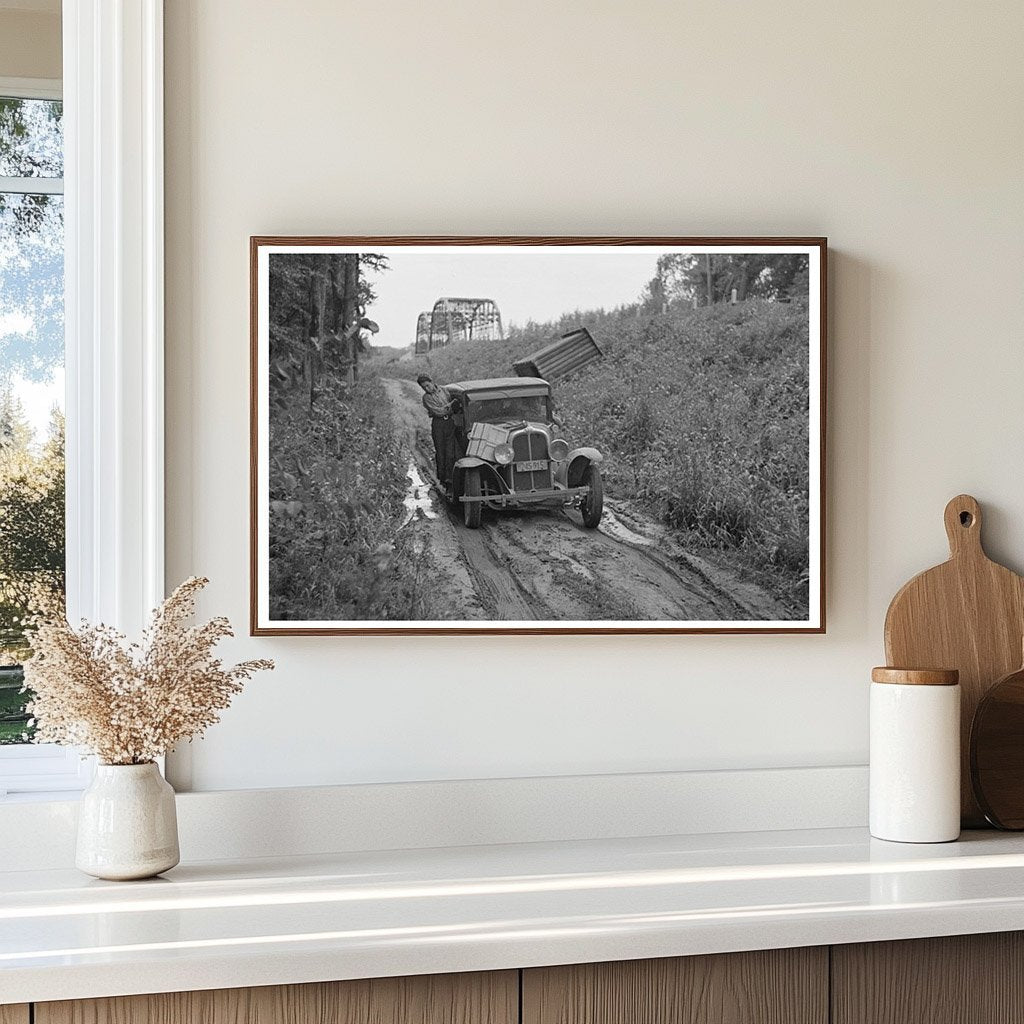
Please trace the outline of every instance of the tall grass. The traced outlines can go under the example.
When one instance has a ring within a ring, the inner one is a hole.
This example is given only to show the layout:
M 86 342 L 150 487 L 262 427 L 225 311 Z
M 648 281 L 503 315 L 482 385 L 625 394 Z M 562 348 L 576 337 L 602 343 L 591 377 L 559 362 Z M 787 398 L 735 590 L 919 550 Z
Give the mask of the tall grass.
M 742 304 L 673 309 L 659 315 L 638 315 L 635 306 L 610 312 L 579 313 L 551 324 L 527 325 L 502 342 L 465 342 L 388 367 L 411 378 L 426 368 L 441 382 L 512 374 L 512 363 L 579 323 L 591 329 L 606 357 L 552 386 L 569 442 L 595 445 L 604 453 L 608 495 L 639 501 L 691 546 L 728 551 L 733 562 L 750 570 L 800 617 L 807 611 L 809 550 L 808 315 L 806 304 L 751 301 Z
M 271 616 L 277 620 L 338 620 L 439 619 L 446 614 L 429 586 L 430 574 L 426 551 L 416 544 L 413 529 L 397 530 L 402 520 L 408 456 L 394 431 L 385 394 L 379 380 L 370 378 L 350 388 L 337 378 L 325 379 L 312 408 L 300 391 L 277 397 L 271 416 L 270 453 L 269 571 Z

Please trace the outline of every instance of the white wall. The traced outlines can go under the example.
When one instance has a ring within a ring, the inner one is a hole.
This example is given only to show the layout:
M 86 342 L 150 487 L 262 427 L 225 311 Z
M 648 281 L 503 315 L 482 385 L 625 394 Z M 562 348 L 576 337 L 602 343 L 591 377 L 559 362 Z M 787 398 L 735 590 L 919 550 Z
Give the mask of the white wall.
M 984 502 L 990 554 L 1024 569 L 1024 431 L 1019 394 L 1024 378 L 1024 121 L 1024 8 L 1015 0 L 979 7 L 969 2 L 846 3 L 770 0 L 766 3 L 391 1 L 167 0 L 168 308 L 168 575 L 171 585 L 195 570 L 213 578 L 204 611 L 227 613 L 243 633 L 247 619 L 247 238 L 260 233 L 827 234 L 831 243 L 828 635 L 820 637 L 238 639 L 229 654 L 277 658 L 277 673 L 254 682 L 191 757 L 196 789 L 562 773 L 863 763 L 868 671 L 882 659 L 881 630 L 887 600 L 908 575 L 946 557 L 941 512 L 948 497 L 969 490 Z

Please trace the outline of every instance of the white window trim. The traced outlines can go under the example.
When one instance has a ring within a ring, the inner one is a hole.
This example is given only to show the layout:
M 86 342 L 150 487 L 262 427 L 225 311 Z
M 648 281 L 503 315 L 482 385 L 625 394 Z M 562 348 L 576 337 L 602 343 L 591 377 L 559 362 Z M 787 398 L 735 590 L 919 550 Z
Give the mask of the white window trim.
M 136 636 L 163 593 L 163 126 L 162 0 L 63 0 L 66 215 L 66 258 L 68 582 L 68 617 L 104 621 Z
M 63 0 L 63 84 L 65 140 L 65 251 L 67 598 L 69 618 L 106 622 L 136 636 L 164 592 L 163 209 L 163 0 Z M 53 792 L 83 787 L 91 775 L 91 764 L 60 748 L 10 747 L 0 760 L 0 792 Z M 33 80 L 5 80 L 12 87 L 31 88 Z
M 94 766 L 93 759 L 81 757 L 77 751 L 52 744 L 0 745 L 0 799 L 10 793 L 25 793 L 46 794 L 79 791 L 85 788 L 91 780 Z
M 10 177 L 0 176 L 0 192 L 36 195 L 45 194 L 62 194 L 64 190 L 63 178 L 29 177 Z M 7 95 L 0 90 L 0 96 Z
M 56 79 L 0 76 L 0 95 L 7 97 L 34 99 L 61 100 L 63 96 L 62 80 Z

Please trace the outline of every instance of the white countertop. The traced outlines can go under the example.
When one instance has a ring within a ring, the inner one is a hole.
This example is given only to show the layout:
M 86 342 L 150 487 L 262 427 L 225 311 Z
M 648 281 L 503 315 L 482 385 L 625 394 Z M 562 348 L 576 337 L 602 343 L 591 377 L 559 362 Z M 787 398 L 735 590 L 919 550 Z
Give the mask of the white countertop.
M 1024 929 L 1024 836 L 992 832 L 966 833 L 958 843 L 927 846 L 890 844 L 871 840 L 862 829 L 818 830 L 519 844 L 183 864 L 155 881 L 107 884 L 68 870 L 0 872 L 0 1003 L 558 964 Z

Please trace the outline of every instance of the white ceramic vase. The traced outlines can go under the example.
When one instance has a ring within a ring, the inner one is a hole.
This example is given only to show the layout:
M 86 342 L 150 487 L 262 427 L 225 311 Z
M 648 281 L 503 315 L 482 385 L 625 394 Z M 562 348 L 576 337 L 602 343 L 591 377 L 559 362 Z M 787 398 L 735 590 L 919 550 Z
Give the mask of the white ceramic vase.
M 174 791 L 161 775 L 156 763 L 137 765 L 97 765 L 93 781 L 81 797 L 76 858 L 76 866 L 82 871 L 98 878 L 113 880 L 126 880 L 152 877 L 175 866 L 180 860 Z

